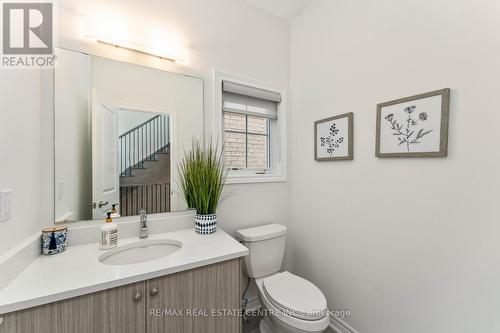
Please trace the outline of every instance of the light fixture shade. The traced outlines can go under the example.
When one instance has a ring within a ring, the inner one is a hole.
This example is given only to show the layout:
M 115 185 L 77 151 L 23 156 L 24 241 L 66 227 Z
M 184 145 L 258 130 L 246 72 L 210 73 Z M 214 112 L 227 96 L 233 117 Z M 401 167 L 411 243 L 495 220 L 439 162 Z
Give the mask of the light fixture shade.
M 136 42 L 131 40 L 128 23 L 125 19 L 117 17 L 92 16 L 88 15 L 82 17 L 83 33 L 83 37 L 93 39 L 103 43 L 127 49 L 149 55 L 172 61 L 176 61 L 185 62 L 185 52 L 180 40 L 164 33 L 158 33 L 158 30 L 151 29 L 150 37 L 145 36 L 146 42 Z

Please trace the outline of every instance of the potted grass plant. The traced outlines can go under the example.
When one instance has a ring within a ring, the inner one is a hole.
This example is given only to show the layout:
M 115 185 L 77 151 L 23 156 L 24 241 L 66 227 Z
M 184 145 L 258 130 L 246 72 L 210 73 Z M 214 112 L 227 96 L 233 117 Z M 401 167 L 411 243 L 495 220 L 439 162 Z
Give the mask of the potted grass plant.
M 223 149 L 219 149 L 218 144 L 214 144 L 211 139 L 208 143 L 203 143 L 197 139 L 193 139 L 191 149 L 187 151 L 179 166 L 179 185 L 182 196 L 186 203 L 189 209 L 196 209 L 195 224 L 195 231 L 201 234 L 210 234 L 215 232 L 217 227 L 217 210 L 220 205 L 228 196 L 222 193 L 225 185 L 227 174 L 227 170 L 224 165 L 224 156 Z

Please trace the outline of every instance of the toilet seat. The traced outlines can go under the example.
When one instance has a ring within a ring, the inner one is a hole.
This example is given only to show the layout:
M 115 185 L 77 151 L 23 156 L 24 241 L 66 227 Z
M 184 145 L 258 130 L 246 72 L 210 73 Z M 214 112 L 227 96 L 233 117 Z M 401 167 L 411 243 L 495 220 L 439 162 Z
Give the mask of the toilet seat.
M 262 282 L 262 288 L 267 298 L 274 306 L 285 314 L 292 317 L 304 320 L 313 321 L 322 319 L 326 316 L 327 308 L 327 301 L 320 289 L 310 282 L 300 277 L 287 272 L 282 272 L 263 279 Z
M 314 319 L 310 316 L 309 319 L 304 319 L 296 317 L 297 311 L 294 313 L 288 310 L 283 312 L 283 304 L 278 306 L 274 304 L 280 304 L 275 299 L 271 302 L 271 298 L 268 294 L 263 285 L 263 281 L 279 274 L 288 273 L 283 276 L 292 275 L 295 277 L 301 279 L 288 272 L 282 272 L 284 273 L 279 273 L 269 276 L 255 279 L 255 281 L 259 291 L 259 295 L 263 308 L 273 311 L 270 314 L 273 319 L 274 324 L 286 328 L 282 332 L 294 332 L 321 333 L 327 328 L 330 323 L 330 318 L 325 308 L 325 316 L 320 319 Z M 271 292 L 276 291 L 268 279 L 267 285 Z M 288 289 L 288 293 L 295 293 L 296 290 Z M 308 283 L 316 288 L 313 284 L 306 280 L 302 279 Z M 275 292 L 273 296 L 278 297 Z M 283 303 L 287 303 L 284 300 Z

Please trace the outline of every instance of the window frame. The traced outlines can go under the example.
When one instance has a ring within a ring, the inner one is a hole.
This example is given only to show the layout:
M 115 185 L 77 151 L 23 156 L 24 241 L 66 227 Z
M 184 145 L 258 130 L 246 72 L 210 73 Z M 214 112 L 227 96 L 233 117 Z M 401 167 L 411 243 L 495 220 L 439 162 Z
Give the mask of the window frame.
M 268 163 L 272 167 L 264 172 L 262 169 L 258 170 L 245 169 L 233 170 L 228 171 L 227 184 L 255 183 L 276 182 L 287 182 L 287 137 L 286 133 L 287 101 L 286 89 L 281 89 L 264 84 L 257 81 L 217 71 L 214 71 L 214 97 L 213 128 L 218 137 L 224 138 L 224 117 L 222 97 L 223 90 L 222 89 L 223 81 L 235 83 L 274 92 L 281 94 L 282 100 L 278 105 L 278 118 L 274 121 L 269 121 L 269 130 L 268 150 L 270 151 Z

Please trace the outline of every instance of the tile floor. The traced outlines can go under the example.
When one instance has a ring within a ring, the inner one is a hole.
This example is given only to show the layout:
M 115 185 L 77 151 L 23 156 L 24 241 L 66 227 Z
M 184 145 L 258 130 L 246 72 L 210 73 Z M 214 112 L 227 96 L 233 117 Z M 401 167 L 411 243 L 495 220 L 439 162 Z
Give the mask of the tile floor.
M 262 318 L 263 317 L 258 317 L 252 316 L 254 317 L 249 317 L 245 320 L 243 320 L 243 333 L 260 333 L 259 326 L 260 321 Z

